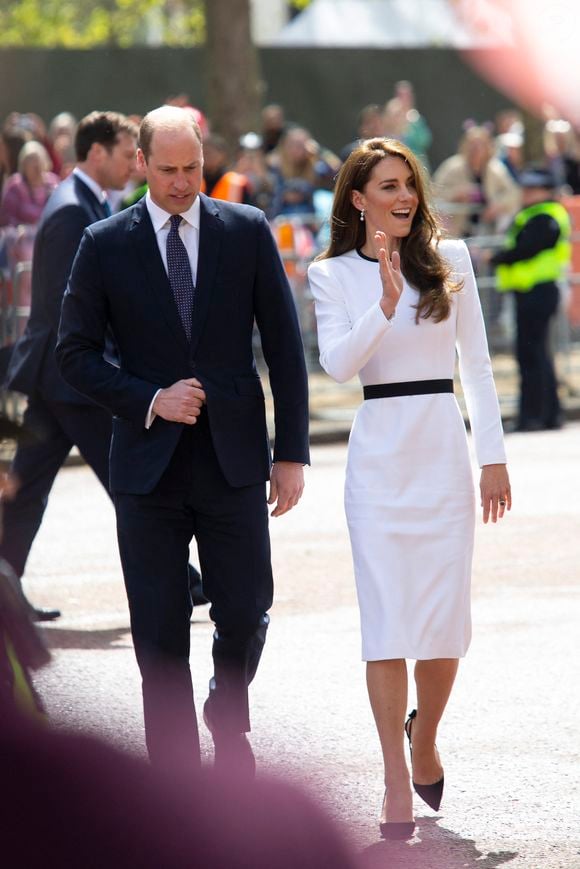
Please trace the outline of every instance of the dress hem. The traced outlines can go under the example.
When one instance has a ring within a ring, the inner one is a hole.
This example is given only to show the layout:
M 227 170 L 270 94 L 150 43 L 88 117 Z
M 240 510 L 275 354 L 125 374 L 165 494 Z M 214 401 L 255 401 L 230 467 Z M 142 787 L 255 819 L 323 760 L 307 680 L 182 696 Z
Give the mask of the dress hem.
M 448 650 L 440 653 L 418 654 L 415 652 L 403 654 L 388 654 L 367 656 L 363 654 L 361 660 L 367 663 L 376 661 L 391 660 L 427 660 L 450 659 L 460 659 L 466 656 L 468 649 L 459 652 L 455 650 L 452 651 Z

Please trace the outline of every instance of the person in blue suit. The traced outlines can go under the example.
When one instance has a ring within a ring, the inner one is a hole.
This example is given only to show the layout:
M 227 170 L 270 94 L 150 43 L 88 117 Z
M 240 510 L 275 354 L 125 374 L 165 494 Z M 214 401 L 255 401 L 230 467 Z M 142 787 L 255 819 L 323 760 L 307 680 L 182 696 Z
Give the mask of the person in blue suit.
M 146 741 L 151 762 L 161 766 L 200 767 L 200 749 L 189 662 L 189 619 L 191 610 L 187 589 L 188 546 L 196 538 L 204 584 L 216 630 L 213 639 L 214 672 L 203 717 L 213 736 L 216 767 L 253 774 L 254 756 L 246 734 L 250 729 L 248 686 L 256 673 L 265 639 L 273 593 L 267 504 L 273 504 L 272 516 L 280 516 L 296 505 L 303 491 L 303 465 L 309 462 L 307 377 L 296 311 L 285 273 L 263 212 L 252 207 L 211 199 L 200 193 L 203 159 L 200 129 L 188 111 L 168 106 L 150 112 L 142 121 L 137 159 L 147 179 L 148 195 L 136 205 L 85 230 L 64 298 L 56 356 L 63 376 L 71 386 L 114 414 L 109 473 L 117 517 L 118 539 L 129 604 L 133 641 L 142 679 Z M 275 447 L 271 466 L 263 390 L 251 350 L 254 321 L 259 329 L 274 401 Z M 119 349 L 120 367 L 114 367 L 102 356 L 109 328 Z
M 32 545 L 40 526 L 54 480 L 72 447 L 76 446 L 108 492 L 108 460 L 112 428 L 111 414 L 68 386 L 59 373 L 54 356 L 62 299 L 72 264 L 85 228 L 94 222 L 110 216 L 106 193 L 108 189 L 123 189 L 134 168 L 138 129 L 127 118 L 115 112 L 93 112 L 80 121 L 76 138 L 77 166 L 51 196 L 38 230 L 33 255 L 31 314 L 25 332 L 14 348 L 7 378 L 7 386 L 28 396 L 24 424 L 37 435 L 36 442 L 20 443 L 11 472 L 19 481 L 18 495 L 5 506 L 5 535 L 0 547 L 0 554 L 11 566 L 18 578 L 22 578 Z M 198 570 L 189 565 L 190 592 L 194 605 L 207 604 Z M 29 605 L 30 616 L 37 621 L 54 620 L 60 616 L 60 610 Z M 107 357 L 117 365 L 114 344 L 107 341 Z
M 106 189 L 124 189 L 135 163 L 137 129 L 127 118 L 115 112 L 94 112 L 81 120 L 76 136 L 77 164 L 71 175 L 58 186 L 49 199 L 38 228 L 33 251 L 31 313 L 24 332 L 12 351 L 5 386 L 28 396 L 24 417 L 24 426 L 37 435 L 36 440 L 19 444 L 11 471 L 19 482 L 18 493 L 4 506 L 4 536 L 0 548 L 0 556 L 9 563 L 18 577 L 22 577 L 31 547 L 40 526 L 54 480 L 73 446 L 77 447 L 104 487 L 108 489 L 108 456 L 111 434 L 111 418 L 108 412 L 67 385 L 58 371 L 54 355 L 62 300 L 73 261 L 85 227 L 110 215 L 106 195 Z M 30 613 L 37 620 L 51 620 L 60 617 L 59 609 L 44 609 L 30 605 Z

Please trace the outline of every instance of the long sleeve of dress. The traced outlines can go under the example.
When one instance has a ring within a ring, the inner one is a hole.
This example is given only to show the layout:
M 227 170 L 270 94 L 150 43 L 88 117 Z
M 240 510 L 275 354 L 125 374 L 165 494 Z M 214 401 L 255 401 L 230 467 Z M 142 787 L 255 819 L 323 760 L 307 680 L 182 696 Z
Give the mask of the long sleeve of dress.
M 457 347 L 459 358 L 459 371 L 472 430 L 477 459 L 480 466 L 506 462 L 500 411 L 493 376 L 481 306 L 469 253 L 464 242 L 456 242 L 457 259 L 454 263 L 457 273 L 464 281 L 464 285 L 457 297 Z
M 348 312 L 343 291 L 337 276 L 328 266 L 329 261 L 323 260 L 310 265 L 308 272 L 309 284 L 315 303 L 320 361 L 324 370 L 337 382 L 345 382 L 357 375 L 373 354 L 384 336 L 392 327 L 392 320 L 386 318 L 378 302 L 370 306 L 362 316 L 352 322 Z

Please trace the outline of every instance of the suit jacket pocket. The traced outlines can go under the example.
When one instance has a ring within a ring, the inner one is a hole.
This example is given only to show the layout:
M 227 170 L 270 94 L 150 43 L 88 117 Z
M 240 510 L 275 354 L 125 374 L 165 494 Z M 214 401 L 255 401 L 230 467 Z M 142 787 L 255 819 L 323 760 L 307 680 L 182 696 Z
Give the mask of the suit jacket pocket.
M 235 385 L 238 395 L 246 397 L 254 397 L 264 399 L 264 393 L 260 379 L 258 375 L 248 375 L 250 376 L 235 377 Z

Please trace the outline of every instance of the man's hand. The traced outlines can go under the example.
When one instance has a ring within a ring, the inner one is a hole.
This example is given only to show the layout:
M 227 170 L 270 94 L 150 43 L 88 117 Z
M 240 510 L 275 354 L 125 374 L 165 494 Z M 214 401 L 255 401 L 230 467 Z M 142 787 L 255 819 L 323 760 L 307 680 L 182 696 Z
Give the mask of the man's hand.
M 18 487 L 18 479 L 8 471 L 4 471 L 3 467 L 3 463 L 0 463 L 0 500 L 11 500 L 16 494 Z
M 168 388 L 160 390 L 154 401 L 152 409 L 155 414 L 166 420 L 192 425 L 196 423 L 202 407 L 206 400 L 206 396 L 201 383 L 195 377 L 178 381 Z
M 304 479 L 303 466 L 299 463 L 283 461 L 274 463 L 271 473 L 268 505 L 277 502 L 271 514 L 274 518 L 287 512 L 297 504 L 302 494 L 304 487 Z

